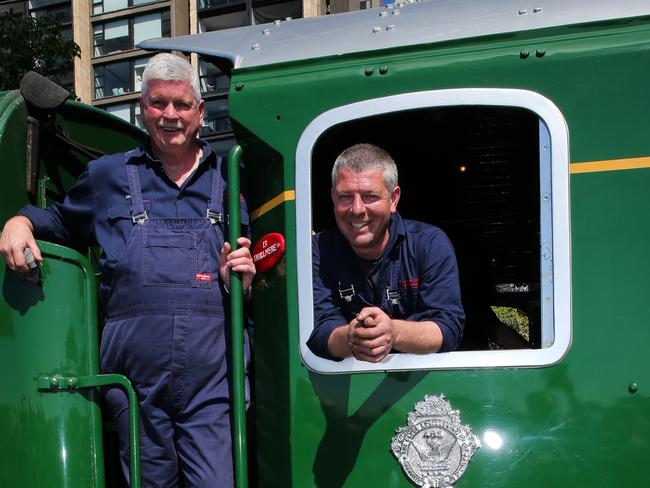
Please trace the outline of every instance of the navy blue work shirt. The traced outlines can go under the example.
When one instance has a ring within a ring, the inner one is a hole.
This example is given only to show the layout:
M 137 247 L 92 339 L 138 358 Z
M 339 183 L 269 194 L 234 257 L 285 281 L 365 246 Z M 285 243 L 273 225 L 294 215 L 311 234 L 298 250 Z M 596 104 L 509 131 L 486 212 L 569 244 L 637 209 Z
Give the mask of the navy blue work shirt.
M 165 217 L 180 218 L 205 217 L 208 203 L 211 197 L 212 176 L 219 158 L 208 143 L 196 139 L 203 151 L 199 164 L 195 172 L 178 187 L 166 174 L 162 162 L 154 157 L 150 146 L 146 145 L 127 152 L 105 156 L 90 162 L 86 171 L 82 173 L 63 201 L 44 209 L 29 205 L 21 209 L 18 214 L 27 217 L 34 225 L 34 234 L 38 238 L 63 244 L 83 252 L 90 246 L 99 245 L 103 251 L 100 260 L 102 297 L 105 304 L 110 292 L 113 270 L 121 256 L 133 228 L 128 181 L 125 164 L 137 165 L 145 209 L 150 217 L 157 218 Z M 248 225 L 248 215 L 245 203 L 242 199 L 241 221 L 243 226 Z M 226 189 L 225 177 L 227 170 L 225 163 L 221 167 L 222 178 Z
M 461 340 L 464 323 L 464 312 L 461 300 L 457 264 L 452 245 L 442 230 L 434 226 L 420 222 L 402 219 L 398 213 L 393 213 L 389 225 L 389 241 L 379 262 L 373 285 L 366 278 L 362 259 L 353 251 L 346 239 L 337 228 L 324 231 L 313 237 L 314 329 L 308 341 L 308 346 L 316 355 L 329 359 L 336 359 L 329 355 L 327 344 L 333 330 L 349 323 L 364 306 L 378 306 L 392 318 L 413 321 L 433 321 L 440 327 L 443 338 L 441 352 L 454 350 Z

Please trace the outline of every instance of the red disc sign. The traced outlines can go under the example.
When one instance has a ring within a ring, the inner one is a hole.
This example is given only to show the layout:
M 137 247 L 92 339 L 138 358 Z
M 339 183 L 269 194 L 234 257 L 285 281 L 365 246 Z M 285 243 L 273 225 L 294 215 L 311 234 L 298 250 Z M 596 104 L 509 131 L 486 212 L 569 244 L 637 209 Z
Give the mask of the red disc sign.
M 277 264 L 278 262 L 284 254 L 285 248 L 285 240 L 282 234 L 276 233 L 269 233 L 262 237 L 255 245 L 253 249 L 253 259 L 257 270 L 262 272 L 267 271 Z

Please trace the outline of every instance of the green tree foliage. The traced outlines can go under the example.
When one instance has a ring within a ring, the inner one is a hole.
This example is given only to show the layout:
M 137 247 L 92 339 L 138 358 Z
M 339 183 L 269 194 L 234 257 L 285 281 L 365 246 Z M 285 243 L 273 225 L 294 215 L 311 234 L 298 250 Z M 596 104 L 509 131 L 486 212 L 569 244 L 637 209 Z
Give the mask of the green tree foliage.
M 0 90 L 5 90 L 18 88 L 21 78 L 27 71 L 31 70 L 49 78 L 58 84 L 72 73 L 75 58 L 80 56 L 80 48 L 75 42 L 63 37 L 59 23 L 52 18 L 45 16 L 36 18 L 28 17 L 9 11 L 0 15 Z

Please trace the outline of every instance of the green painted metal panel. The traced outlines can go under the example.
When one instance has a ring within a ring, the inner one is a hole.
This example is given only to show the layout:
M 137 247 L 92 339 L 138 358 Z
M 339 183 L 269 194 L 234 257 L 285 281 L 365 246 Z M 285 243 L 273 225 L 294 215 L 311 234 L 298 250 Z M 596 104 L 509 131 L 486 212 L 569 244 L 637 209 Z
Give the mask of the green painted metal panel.
M 15 213 L 15 209 L 29 202 L 25 190 L 25 178 L 26 140 L 27 136 L 26 121 L 27 116 L 25 103 L 18 91 L 0 93 L 0 152 L 2 159 L 0 163 L 2 170 L 4 184 L 0 183 L 0 221 L 4 222 Z
M 7 374 L 7 385 L 0 393 L 0 427 L 5 443 L 0 460 L 0 486 L 53 487 L 103 487 L 105 483 L 105 464 L 99 391 L 94 388 L 51 390 L 39 390 L 38 378 L 59 375 L 66 377 L 89 377 L 98 374 L 98 317 L 95 267 L 82 255 L 70 249 L 44 242 L 38 242 L 44 257 L 42 286 L 30 284 L 1 264 L 2 297 L 0 301 L 0 365 Z M 47 190 L 46 203 L 61 198 L 85 168 L 91 156 L 83 149 L 75 148 L 53 133 L 58 132 L 78 144 L 106 153 L 130 149 L 145 138 L 144 132 L 100 110 L 69 100 L 55 114 L 41 118 L 38 178 Z M 0 180 L 0 218 L 2 223 L 27 203 L 38 204 L 40 199 L 28 195 L 25 186 L 28 107 L 18 91 L 0 93 L 0 148 L 3 176 Z M 110 452 L 108 483 L 119 483 L 119 464 L 115 462 L 117 451 L 114 445 L 115 452 Z
M 571 181 L 572 256 L 573 345 L 561 363 L 544 368 L 456 370 L 421 372 L 323 375 L 307 371 L 299 356 L 297 280 L 298 259 L 296 255 L 295 203 L 289 198 L 253 222 L 253 240 L 271 231 L 284 233 L 288 252 L 276 267 L 260 275 L 255 285 L 255 397 L 257 486 L 411 487 L 389 449 L 395 430 L 406 423 L 406 415 L 425 395 L 444 394 L 483 443 L 457 487 L 643 486 L 647 483 L 642 468 L 650 453 L 650 377 L 643 349 L 648 340 L 649 260 L 647 256 L 650 169 L 574 175 Z M 572 162 L 650 156 L 647 80 L 650 73 L 650 29 L 648 18 L 542 30 L 344 56 L 235 71 L 229 103 L 238 141 L 243 147 L 253 210 L 295 186 L 295 147 L 305 127 L 321 113 L 348 103 L 407 92 L 467 87 L 522 88 L 543 94 L 559 108 L 568 123 Z M 97 452 L 97 423 L 80 413 L 80 392 L 31 392 L 37 377 L 52 368 L 65 374 L 80 369 L 78 315 L 85 317 L 90 313 L 74 299 L 88 288 L 80 265 L 60 248 L 50 248 L 43 291 L 48 300 L 25 302 L 33 293 L 2 269 L 5 298 L 0 309 L 0 342 L 4 371 L 16 371 L 0 399 L 2 429 L 16 453 L 0 457 L 0 483 L 9 486 L 87 486 L 102 479 L 90 452 Z M 69 101 L 57 120 L 82 142 L 112 152 L 143 136 L 134 129 L 121 138 L 115 134 L 125 125 Z M 24 144 L 24 104 L 15 92 L 0 99 L 0 124 L 15 124 L 15 131 L 0 130 L 0 148 L 19 162 Z M 63 192 L 78 172 L 77 166 L 59 161 L 86 161 L 72 150 L 53 145 L 41 168 Z M 1 211 L 8 215 L 28 200 L 15 181 L 25 182 L 18 163 L 8 165 L 11 183 L 0 183 Z M 46 459 L 27 481 L 14 474 L 32 459 Z M 407 127 L 385 136 L 400 137 L 409 144 Z M 488 431 L 501 437 L 501 446 L 489 443 Z M 66 286 L 52 284 L 57 276 L 65 276 Z M 61 324 L 45 328 L 45 319 Z
M 101 415 L 98 402 L 99 396 L 95 390 L 49 392 L 38 390 L 38 378 L 43 375 L 88 375 L 98 373 L 98 354 L 95 270 L 86 259 L 77 252 L 48 243 L 38 242 L 44 257 L 42 272 L 42 286 L 30 283 L 1 265 L 2 297 L 0 304 L 0 363 L 7 380 L 0 393 L 0 422 L 5 444 L 0 461 L 0 482 L 2 486 L 59 487 L 104 487 L 104 476 Z
M 255 291 L 256 325 L 256 393 L 259 476 L 265 486 L 359 487 L 364 486 L 411 487 L 389 449 L 394 430 L 406 423 L 406 414 L 426 395 L 444 393 L 475 433 L 484 440 L 486 431 L 499 433 L 504 444 L 496 450 L 484 442 L 456 486 L 639 486 L 646 483 L 640 468 L 650 453 L 650 395 L 646 387 L 650 379 L 642 347 L 648 340 L 648 240 L 648 170 L 573 176 L 570 184 L 573 251 L 573 346 L 559 365 L 534 369 L 494 369 L 328 376 L 309 372 L 300 360 L 298 342 L 296 268 L 311 265 L 295 261 L 295 205 L 289 200 L 254 222 L 254 239 L 270 231 L 282 231 L 287 239 L 286 266 L 263 275 Z M 572 162 L 650 155 L 647 81 L 650 70 L 650 29 L 647 18 L 454 42 L 234 71 L 230 106 L 240 144 L 258 151 L 255 158 L 246 158 L 254 209 L 285 190 L 293 190 L 295 150 L 302 131 L 314 118 L 332 108 L 362 100 L 415 91 L 470 87 L 521 88 L 540 93 L 557 105 L 568 123 Z M 400 137 L 408 144 L 408 127 L 385 136 Z M 273 178 L 268 180 L 265 155 L 272 155 Z

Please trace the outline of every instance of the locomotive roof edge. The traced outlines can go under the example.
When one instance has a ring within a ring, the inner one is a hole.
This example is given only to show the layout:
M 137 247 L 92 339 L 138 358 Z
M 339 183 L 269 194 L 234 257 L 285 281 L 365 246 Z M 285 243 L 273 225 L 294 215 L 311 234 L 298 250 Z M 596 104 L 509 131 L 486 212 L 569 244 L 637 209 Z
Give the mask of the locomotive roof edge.
M 487 2 L 472 0 L 410 0 L 389 5 L 385 7 L 324 16 L 278 21 L 271 23 L 184 36 L 146 40 L 137 46 L 149 50 L 190 52 L 228 60 L 234 68 L 254 67 L 278 63 L 404 46 L 432 43 L 487 35 L 650 15 L 650 3 L 646 0 L 627 0 L 613 3 L 609 0 L 573 0 L 567 3 L 563 0 L 495 0 Z

